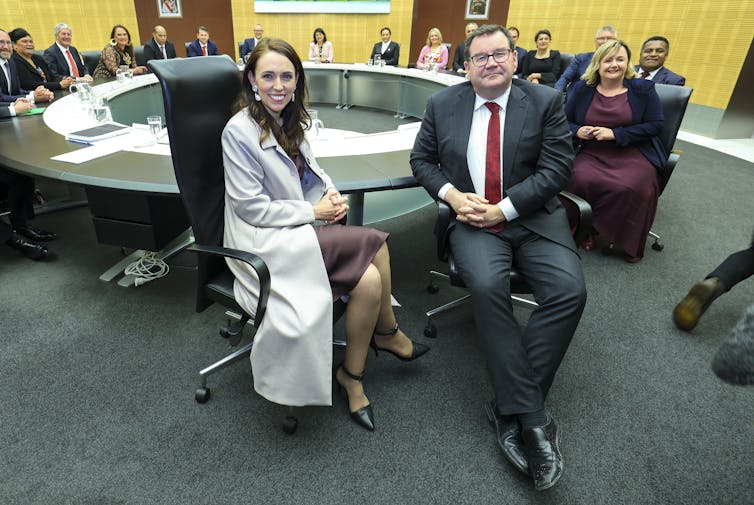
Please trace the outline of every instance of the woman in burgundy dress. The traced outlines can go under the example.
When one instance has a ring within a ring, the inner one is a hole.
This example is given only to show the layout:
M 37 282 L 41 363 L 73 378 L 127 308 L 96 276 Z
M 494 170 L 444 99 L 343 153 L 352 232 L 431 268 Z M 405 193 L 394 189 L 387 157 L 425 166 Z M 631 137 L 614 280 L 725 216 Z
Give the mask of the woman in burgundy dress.
M 631 51 L 623 41 L 617 40 L 605 44 L 596 51 L 582 79 L 569 88 L 566 103 L 566 114 L 575 139 L 580 142 L 581 148 L 574 161 L 573 177 L 567 189 L 588 201 L 593 209 L 593 232 L 602 236 L 610 247 L 617 246 L 623 250 L 626 261 L 634 263 L 642 258 L 647 236 L 654 219 L 659 193 L 657 170 L 665 164 L 668 156 L 658 137 L 663 125 L 664 118 L 660 101 L 652 81 L 637 79 L 630 63 Z M 594 237 L 590 236 L 584 243 L 585 250 L 594 247 Z

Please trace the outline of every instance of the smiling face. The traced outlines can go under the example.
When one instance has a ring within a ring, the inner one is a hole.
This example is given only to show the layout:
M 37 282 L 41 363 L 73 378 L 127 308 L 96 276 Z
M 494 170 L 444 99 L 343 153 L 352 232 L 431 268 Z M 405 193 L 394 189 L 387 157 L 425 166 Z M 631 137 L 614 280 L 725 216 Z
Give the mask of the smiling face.
M 282 111 L 291 101 L 296 88 L 297 78 L 293 63 L 285 56 L 277 52 L 269 50 L 257 60 L 254 71 L 248 73 L 248 78 L 252 85 L 256 85 L 258 94 L 261 99 L 261 103 L 272 116 L 278 119 Z
M 440 38 L 438 33 L 436 32 L 438 31 L 431 31 L 429 34 L 430 45 L 434 47 L 434 46 L 438 46 L 440 42 Z
M 468 37 L 472 32 L 478 28 L 478 25 L 475 23 L 468 23 L 465 28 L 465 37 L 468 38 Z
M 380 33 L 382 42 L 384 43 L 388 43 L 390 41 L 391 35 L 389 30 L 385 29 L 383 29 Z
M 8 61 L 11 57 L 12 53 L 12 49 L 11 40 L 8 34 L 0 29 L 0 58 Z
M 199 30 L 197 33 L 197 39 L 203 44 L 201 45 L 206 45 L 207 41 L 209 40 L 210 36 L 209 32 L 205 30 Z
M 668 46 L 662 41 L 654 40 L 646 43 L 642 49 L 640 57 L 640 65 L 643 70 L 651 72 L 663 66 L 668 54 Z
M 263 35 L 264 31 L 262 26 L 260 25 L 255 25 L 253 29 L 254 35 L 256 39 L 261 39 Z
M 113 38 L 117 46 L 123 49 L 130 41 L 129 36 L 126 30 L 120 27 L 116 27 Z
M 551 39 L 549 38 L 551 37 L 546 34 L 542 33 L 537 36 L 536 43 L 538 49 L 540 50 L 544 50 L 548 49 Z
M 317 31 L 316 33 L 315 31 L 315 39 L 317 43 L 317 44 L 321 45 L 323 43 L 324 39 L 324 34 L 321 32 Z
M 492 57 L 487 58 L 485 65 L 479 67 L 468 61 L 464 63 L 469 79 L 476 93 L 482 97 L 489 100 L 495 99 L 504 93 L 510 85 L 517 65 L 517 54 L 514 50 L 508 56 L 507 60 L 503 63 L 498 63 Z M 510 49 L 510 45 L 506 36 L 502 32 L 498 31 L 493 33 L 478 36 L 473 39 L 469 47 L 469 53 L 472 58 L 477 55 L 488 55 L 503 49 Z
M 600 82 L 622 81 L 625 75 L 628 64 L 628 56 L 625 47 L 620 46 L 618 50 L 606 53 L 600 61 L 599 70 Z
M 58 33 L 56 37 L 56 41 L 62 46 L 66 48 L 70 46 L 72 38 L 72 31 L 68 28 L 61 28 Z
M 19 39 L 15 42 L 14 46 L 14 50 L 22 56 L 27 58 L 31 58 L 34 50 L 34 44 L 33 40 L 31 36 L 27 36 Z

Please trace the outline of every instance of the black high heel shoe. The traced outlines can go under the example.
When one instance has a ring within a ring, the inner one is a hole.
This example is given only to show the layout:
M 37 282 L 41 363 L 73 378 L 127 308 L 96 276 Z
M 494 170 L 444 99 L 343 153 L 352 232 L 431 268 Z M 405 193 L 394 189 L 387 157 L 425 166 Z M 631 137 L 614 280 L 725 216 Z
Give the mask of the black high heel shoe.
M 405 362 L 412 361 L 427 353 L 430 349 L 428 346 L 411 340 L 412 344 L 412 353 L 409 357 L 402 356 L 390 349 L 386 348 L 381 348 L 376 345 L 375 336 L 391 336 L 396 334 L 399 328 L 398 324 L 396 323 L 395 327 L 389 330 L 383 332 L 381 331 L 375 331 L 370 342 L 370 346 L 374 351 L 376 356 L 378 356 L 378 351 L 383 351 L 388 352 L 400 360 Z
M 370 431 L 374 431 L 375 427 L 373 410 L 370 404 L 357 410 L 356 412 L 350 412 L 350 402 L 348 408 L 351 419 L 357 424 Z M 359 382 L 363 381 L 363 375 L 354 375 L 346 368 L 344 363 L 341 363 L 336 369 L 334 377 L 338 392 L 343 393 L 346 398 L 348 399 L 347 392 L 337 379 L 337 370 L 340 369 L 351 379 Z

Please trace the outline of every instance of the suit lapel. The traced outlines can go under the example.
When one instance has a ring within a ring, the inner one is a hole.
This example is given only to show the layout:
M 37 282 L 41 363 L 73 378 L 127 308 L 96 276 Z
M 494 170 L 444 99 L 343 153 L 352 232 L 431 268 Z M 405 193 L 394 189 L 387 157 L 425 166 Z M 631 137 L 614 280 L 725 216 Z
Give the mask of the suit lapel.
M 528 96 L 512 83 L 506 111 L 503 134 L 503 189 L 509 187 L 520 138 L 526 118 L 527 111 L 529 106 L 528 100 Z
M 9 95 L 12 94 L 9 90 L 8 84 L 8 80 L 6 78 L 5 71 L 2 70 L 4 69 L 0 69 L 0 85 L 2 86 L 2 90 L 0 90 L 4 94 L 8 93 Z M 6 64 L 7 65 L 9 64 L 9 60 Z
M 453 132 L 452 141 L 453 143 L 451 151 L 457 153 L 460 160 L 462 160 L 462 166 L 458 167 L 452 167 L 451 170 L 459 170 L 465 182 L 465 187 L 460 190 L 465 191 L 474 191 L 473 183 L 470 176 L 466 154 L 468 150 L 469 139 L 475 100 L 475 93 L 472 86 L 468 82 L 457 86 L 459 90 L 454 103 L 450 103 L 448 107 L 449 111 L 449 121 L 447 123 Z

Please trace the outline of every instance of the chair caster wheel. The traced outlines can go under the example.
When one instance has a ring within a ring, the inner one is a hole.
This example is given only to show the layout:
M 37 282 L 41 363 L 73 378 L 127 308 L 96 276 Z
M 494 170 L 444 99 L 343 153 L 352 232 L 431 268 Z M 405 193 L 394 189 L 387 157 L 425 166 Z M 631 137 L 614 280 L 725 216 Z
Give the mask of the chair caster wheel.
M 203 404 L 207 402 L 210 398 L 211 394 L 211 390 L 205 387 L 203 388 L 198 388 L 195 393 L 195 401 L 198 403 Z
M 283 431 L 287 434 L 291 434 L 295 433 L 298 425 L 298 421 L 296 417 L 292 416 L 286 416 L 283 421 L 282 426 Z
M 427 292 L 431 294 L 435 294 L 439 291 L 439 287 L 437 285 L 433 284 L 429 284 L 426 288 Z
M 662 251 L 664 248 L 664 244 L 663 244 L 659 242 L 654 242 L 651 247 L 652 247 L 653 250 L 658 251 Z
M 426 325 L 423 332 L 425 337 L 432 338 L 436 338 L 437 334 L 437 330 L 435 326 L 431 323 Z

